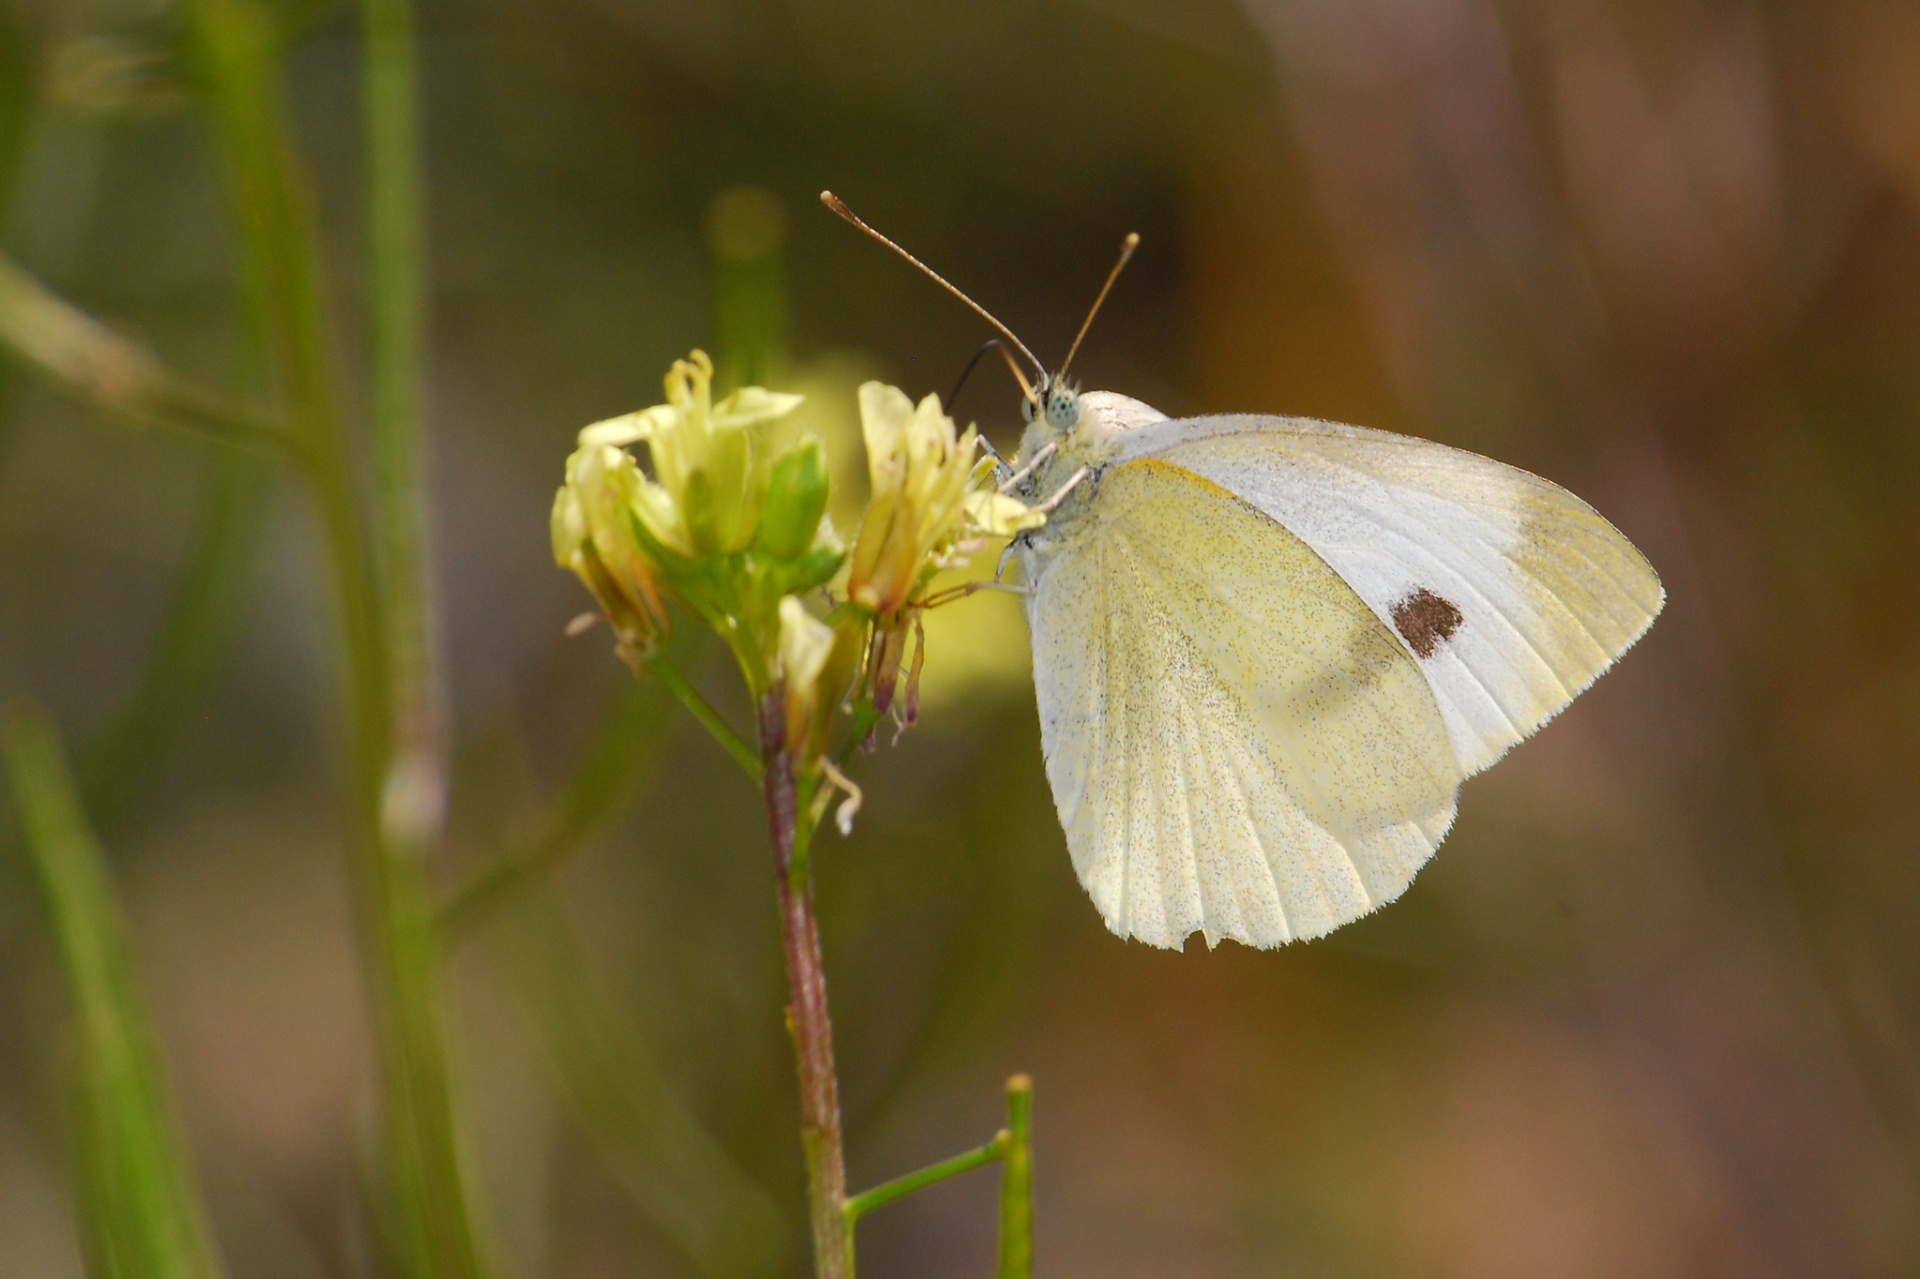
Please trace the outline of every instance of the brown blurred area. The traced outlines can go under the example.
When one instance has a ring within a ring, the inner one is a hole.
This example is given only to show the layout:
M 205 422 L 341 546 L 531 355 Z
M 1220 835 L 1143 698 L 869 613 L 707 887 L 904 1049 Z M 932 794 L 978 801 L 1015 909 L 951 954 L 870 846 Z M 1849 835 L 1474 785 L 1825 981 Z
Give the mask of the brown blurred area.
M 1737 0 L 913 0 L 428 0 L 421 6 L 431 197 L 436 537 L 459 743 L 451 874 L 527 831 L 627 677 L 604 639 L 561 636 L 586 599 L 547 556 L 546 510 L 578 426 L 655 400 L 668 361 L 755 323 L 776 385 L 805 386 L 844 453 L 854 384 L 870 374 L 942 396 L 983 336 L 979 321 L 813 203 L 829 186 L 1057 359 L 1126 230 L 1145 241 L 1076 364 L 1082 378 L 1180 413 L 1252 409 L 1367 423 L 1483 451 L 1566 484 L 1610 516 L 1661 570 L 1670 603 L 1647 639 L 1555 723 L 1465 790 L 1454 834 L 1401 902 L 1326 939 L 1276 952 L 1159 953 L 1109 937 L 1074 880 L 1044 782 L 1016 609 L 992 598 L 929 654 L 955 683 L 900 745 L 859 761 L 869 800 L 854 838 L 822 842 L 818 874 L 856 1183 L 869 1184 L 984 1140 L 1010 1071 L 1036 1076 L 1039 1266 L 1046 1276 L 1893 1276 L 1920 1273 L 1920 8 L 1871 0 L 1765 5 Z M 369 1117 L 370 1059 L 346 882 L 326 619 L 308 508 L 262 469 L 271 497 L 229 658 L 162 763 L 101 820 L 224 1251 L 236 1276 L 348 1276 L 363 1266 L 355 1179 Z M 673 718 L 620 824 L 557 875 L 570 952 L 672 1101 L 785 1217 L 758 1273 L 802 1272 L 800 1162 L 768 860 L 748 787 L 684 716 Z M 0 76 L 10 80 L 0 245 L 55 288 L 208 383 L 241 385 L 230 234 L 204 126 L 178 79 L 164 0 L 15 0 L 0 27 Z M 0 380 L 0 696 L 32 694 L 85 743 L 133 680 L 192 544 L 211 454 L 90 415 L 9 369 Z M 555 1054 L 537 932 L 498 924 L 467 938 L 455 960 L 460 1086 L 505 1273 L 580 1277 L 695 1274 L 646 1171 L 608 1151 L 620 1122 L 570 1091 Z M 0 1274 L 79 1274 L 65 1176 L 61 987 L 18 851 L 0 863 Z M 359 314 L 357 63 L 350 6 L 288 2 L 292 103 L 332 239 L 330 285 L 344 334 Z M 867 1274 L 980 1275 L 993 1264 L 991 1173 L 891 1206 L 861 1226 Z M 746 184 L 763 216 L 745 250 L 778 262 L 754 315 L 728 303 L 730 240 L 715 201 Z M 1010 444 L 1016 396 L 984 369 L 955 410 Z

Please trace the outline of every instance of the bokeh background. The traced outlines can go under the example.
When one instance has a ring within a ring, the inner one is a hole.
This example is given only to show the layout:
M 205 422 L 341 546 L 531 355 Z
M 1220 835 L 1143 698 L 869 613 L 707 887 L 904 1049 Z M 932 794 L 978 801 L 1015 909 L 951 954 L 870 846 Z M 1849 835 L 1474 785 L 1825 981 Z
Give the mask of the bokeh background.
M 453 970 L 459 1085 L 504 1274 L 797 1276 L 804 1268 L 801 1172 L 768 861 L 752 792 L 693 724 L 589 637 L 561 635 L 587 599 L 547 556 L 546 509 L 578 426 L 655 400 L 668 361 L 705 344 L 733 371 L 802 390 L 857 497 L 851 388 L 870 375 L 943 396 L 985 332 L 977 320 L 814 203 L 829 185 L 1057 360 L 1127 230 L 1145 240 L 1077 363 L 1083 378 L 1178 413 L 1259 409 L 1370 423 L 1482 451 L 1564 482 L 1610 516 L 1661 570 L 1671 601 L 1650 635 L 1574 707 L 1464 792 L 1456 831 L 1400 903 L 1325 940 L 1277 951 L 1157 952 L 1109 937 L 1074 881 L 1043 781 L 1019 609 L 991 596 L 952 609 L 933 633 L 924 723 L 858 765 L 869 799 L 855 837 L 821 845 L 820 890 L 856 1183 L 867 1184 L 984 1140 L 1012 1070 L 1036 1076 L 1040 1270 L 1048 1276 L 1894 1276 L 1920 1272 L 1920 8 L 1865 0 L 1770 5 L 1736 0 L 426 0 L 421 9 L 431 201 L 434 526 L 459 755 L 447 879 L 539 831 L 544 809 L 609 714 L 632 747 L 630 800 L 552 876 L 461 934 Z M 365 1267 L 358 1185 L 373 1073 L 349 898 L 326 599 L 308 504 L 270 467 L 105 419 L 6 366 L 0 385 L 0 693 L 48 703 L 82 757 L 220 1243 L 236 1276 L 354 1276 Z M 0 9 L 0 245 L 45 282 L 204 382 L 241 391 L 233 236 L 206 124 L 164 0 L 18 0 Z M 66 998 L 24 860 L 10 832 L 0 859 L 0 1274 L 79 1274 L 67 1174 Z M 361 365 L 358 67 L 351 5 L 282 0 L 291 108 L 324 218 L 342 367 Z M 871 1275 L 981 1275 L 993 1264 L 993 1173 L 974 1173 L 867 1219 L 861 1260 Z M 223 591 L 200 671 L 139 733 L 117 732 L 170 607 L 193 581 Z M 957 411 L 1010 444 L 1016 397 L 992 367 L 967 386 Z M 720 653 L 684 655 L 736 712 Z

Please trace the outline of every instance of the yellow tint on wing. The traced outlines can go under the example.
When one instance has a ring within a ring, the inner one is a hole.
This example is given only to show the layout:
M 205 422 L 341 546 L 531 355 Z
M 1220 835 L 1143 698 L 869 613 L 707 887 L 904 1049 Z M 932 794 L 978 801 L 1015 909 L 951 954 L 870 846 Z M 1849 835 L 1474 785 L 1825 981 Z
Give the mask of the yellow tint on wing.
M 1325 562 L 1281 525 L 1217 485 L 1164 461 L 1145 459 L 1108 470 L 1069 538 L 1043 558 L 1030 603 L 1037 683 L 1048 772 L 1077 873 L 1111 929 L 1153 944 L 1176 947 L 1193 931 L 1263 947 L 1324 933 L 1397 896 L 1436 847 L 1451 821 L 1459 774 L 1433 692 L 1403 645 Z

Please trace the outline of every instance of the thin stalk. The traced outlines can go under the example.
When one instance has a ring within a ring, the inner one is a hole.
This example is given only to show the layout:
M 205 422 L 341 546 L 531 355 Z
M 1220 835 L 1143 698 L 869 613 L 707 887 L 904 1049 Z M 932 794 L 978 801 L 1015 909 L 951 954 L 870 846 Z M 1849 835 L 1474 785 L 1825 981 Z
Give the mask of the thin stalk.
M 376 488 L 375 529 L 387 647 L 392 667 L 394 725 L 382 810 L 389 842 L 428 850 L 438 843 L 442 828 L 446 782 L 444 693 L 438 667 L 438 626 L 431 578 L 425 433 L 422 420 L 421 365 L 424 344 L 420 167 L 412 22 L 407 0 L 362 0 L 365 46 L 364 104 L 368 195 L 370 407 Z
M 273 478 L 263 465 L 218 450 L 207 457 L 201 525 L 193 555 L 175 588 L 163 623 L 135 684 L 81 757 L 79 769 L 84 802 L 97 827 L 109 832 L 158 766 L 217 681 L 240 627 L 269 507 L 268 496 Z
M 370 399 L 375 485 L 374 549 L 390 689 L 387 754 L 380 792 L 379 899 L 374 906 L 387 930 L 398 1095 L 391 1138 L 403 1174 L 398 1188 L 407 1196 L 416 1269 L 437 1279 L 467 1279 L 487 1272 L 464 1184 L 439 999 L 440 938 L 430 864 L 443 836 L 447 784 L 445 692 L 439 668 L 439 635 L 431 573 L 426 454 L 420 382 L 424 340 L 420 151 L 412 17 L 406 0 L 365 0 L 363 105 L 368 203 Z
M 560 1090 L 609 1171 L 638 1206 L 692 1260 L 695 1271 L 709 1279 L 769 1279 L 786 1271 L 788 1242 L 780 1209 L 705 1129 L 661 1071 L 637 1025 L 591 969 L 552 887 L 538 882 L 503 911 L 494 937 L 510 949 L 503 955 L 552 1060 Z
M 846 1201 L 845 1212 L 850 1229 L 866 1213 L 930 1186 L 1001 1159 L 1006 1155 L 1011 1135 L 1004 1130 L 990 1142 L 980 1147 L 899 1177 L 851 1197 Z
M 531 840 L 471 871 L 448 895 L 439 913 L 442 930 L 451 941 L 523 887 L 557 867 L 628 800 L 662 742 L 670 719 L 661 712 L 662 692 L 672 693 L 756 783 L 763 773 L 760 759 L 663 651 L 647 660 L 647 667 L 658 679 L 633 679 L 595 733 L 593 741 Z
M 283 455 L 300 453 L 298 441 L 288 433 L 224 404 L 219 398 L 180 379 L 143 348 L 60 297 L 12 261 L 0 255 L 0 343 L 56 386 L 82 402 L 136 422 L 162 425 L 222 443 Z
M 103 853 L 88 824 L 53 728 L 39 713 L 16 707 L 0 721 L 0 737 L 25 837 L 74 1004 L 74 1070 L 78 1170 L 83 1192 L 76 1196 L 93 1273 L 168 1279 L 218 1279 L 222 1270 L 173 1109 L 144 1001 L 136 983 L 126 933 Z
M 1006 1087 L 1008 1102 L 1008 1142 L 1002 1179 L 998 1279 L 1031 1279 L 1033 1252 L 1033 1201 L 1031 1128 L 1032 1081 L 1028 1075 L 1018 1074 L 1009 1079 Z
M 376 795 L 386 750 L 387 678 L 372 571 L 366 555 L 351 460 L 336 405 L 314 216 L 282 120 L 277 62 L 278 37 L 264 8 L 254 0 L 193 0 L 186 9 L 239 226 L 243 281 L 248 303 L 269 336 L 269 356 L 291 427 L 305 450 L 306 474 L 315 498 L 341 617 L 341 669 L 349 690 L 351 741 L 377 749 L 356 751 L 356 796 Z
M 788 1024 L 794 1042 L 800 1093 L 802 1142 L 806 1163 L 816 1279 L 853 1279 L 852 1232 L 846 1213 L 846 1182 L 841 1120 L 824 967 L 804 849 L 795 846 L 802 832 L 798 819 L 794 773 L 786 745 L 785 689 L 777 683 L 761 697 L 759 714 L 763 764 L 763 791 L 774 857 L 789 987 Z
M 394 1205 L 398 1247 L 410 1273 L 435 1279 L 469 1279 L 486 1271 L 467 1206 L 440 1014 L 437 937 L 423 835 L 436 805 L 434 778 L 393 747 L 416 727 L 396 715 L 411 687 L 401 684 L 390 661 L 386 593 L 362 510 L 350 440 L 335 406 L 315 221 L 281 114 L 276 34 L 263 7 L 251 0 L 193 0 L 187 9 L 203 58 L 213 114 L 227 157 L 252 293 L 271 318 L 275 361 L 291 418 L 309 453 L 308 473 L 324 538 L 339 618 L 339 658 L 347 705 L 355 820 L 359 836 L 358 897 L 384 1085 L 385 1171 Z
M 763 780 L 764 762 L 662 652 L 646 661 L 647 667 L 709 732 L 723 749 L 756 781 Z

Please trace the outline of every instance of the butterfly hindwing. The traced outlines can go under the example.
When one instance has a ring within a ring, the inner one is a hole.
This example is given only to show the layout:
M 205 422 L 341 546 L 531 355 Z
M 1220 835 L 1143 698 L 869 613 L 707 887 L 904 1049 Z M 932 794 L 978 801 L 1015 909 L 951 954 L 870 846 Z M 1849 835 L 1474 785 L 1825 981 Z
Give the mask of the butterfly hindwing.
M 1398 895 L 1446 832 L 1460 775 L 1438 702 L 1412 657 L 1369 607 L 1312 549 L 1254 506 L 1182 466 L 1152 458 L 1109 468 L 1094 499 L 1099 518 L 1041 559 L 1029 604 L 1047 769 L 1078 875 L 1114 932 L 1173 947 L 1194 931 L 1262 946 L 1319 935 Z

